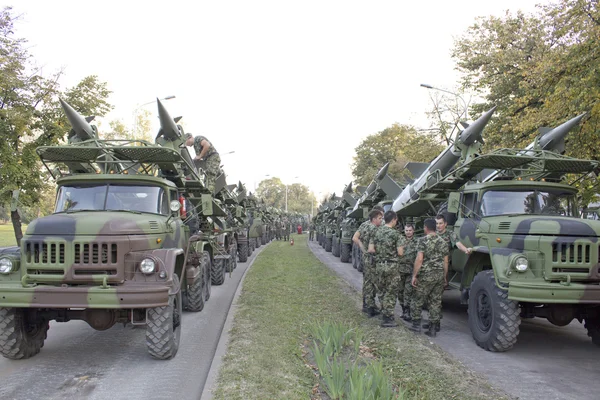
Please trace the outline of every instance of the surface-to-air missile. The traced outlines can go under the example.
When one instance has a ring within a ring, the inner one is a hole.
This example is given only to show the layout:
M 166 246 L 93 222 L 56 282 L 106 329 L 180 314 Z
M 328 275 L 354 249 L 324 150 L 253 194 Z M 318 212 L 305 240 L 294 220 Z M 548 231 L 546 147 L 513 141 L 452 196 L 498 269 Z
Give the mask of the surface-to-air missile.
M 491 118 L 495 107 L 485 113 L 472 123 L 465 128 L 458 136 L 455 142 L 449 146 L 437 156 L 415 181 L 407 185 L 393 202 L 392 209 L 397 212 L 403 208 L 409 203 L 418 199 L 420 191 L 427 186 L 432 179 L 437 180 L 446 175 L 461 158 L 466 159 L 469 155 L 469 151 L 473 148 L 478 149 L 483 143 L 482 133 L 484 128 Z
M 72 125 L 68 145 L 37 147 L 36 152 L 57 182 L 56 211 L 51 215 L 36 219 L 30 223 L 19 247 L 0 255 L 0 293 L 0 352 L 7 358 L 18 359 L 32 357 L 42 349 L 50 321 L 84 320 L 94 329 L 105 330 L 117 323 L 146 325 L 146 340 L 148 352 L 155 358 L 168 359 L 175 356 L 179 348 L 183 310 L 201 311 L 210 294 L 212 255 L 218 252 L 218 243 L 191 225 L 185 225 L 184 219 L 205 223 L 214 216 L 225 215 L 198 177 L 179 147 L 184 133 L 158 101 L 161 129 L 156 144 L 140 141 L 99 139 L 96 128 L 65 102 L 61 101 L 66 115 Z

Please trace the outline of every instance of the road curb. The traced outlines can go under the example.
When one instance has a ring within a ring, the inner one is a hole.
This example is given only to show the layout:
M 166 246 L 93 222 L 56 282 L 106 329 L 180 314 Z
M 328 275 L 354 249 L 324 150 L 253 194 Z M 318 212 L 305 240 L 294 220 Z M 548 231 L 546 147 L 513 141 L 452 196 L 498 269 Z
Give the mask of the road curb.
M 261 246 L 261 248 L 255 250 L 256 254 L 248 266 L 239 282 L 227 313 L 226 321 L 223 325 L 215 353 L 201 394 L 200 395 L 200 399 L 209 400 L 213 398 L 212 390 L 218 376 L 219 370 L 222 364 L 223 358 L 227 351 L 230 337 L 229 333 L 238 308 L 237 301 L 240 295 L 246 275 L 258 257 L 258 256 L 272 241 L 265 245 Z

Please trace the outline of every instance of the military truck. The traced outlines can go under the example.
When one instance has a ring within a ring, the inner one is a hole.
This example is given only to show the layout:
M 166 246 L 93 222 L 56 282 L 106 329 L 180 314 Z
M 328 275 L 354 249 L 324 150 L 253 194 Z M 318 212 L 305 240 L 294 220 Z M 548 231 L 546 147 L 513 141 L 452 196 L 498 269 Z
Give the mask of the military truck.
M 195 228 L 208 218 L 223 213 L 204 184 L 204 177 L 194 167 L 184 142 L 183 130 L 158 101 L 161 129 L 154 144 L 143 141 L 117 141 L 99 140 L 96 128 L 67 104 L 61 101 L 72 127 L 68 145 L 39 147 L 36 152 L 57 183 L 56 206 L 52 215 L 36 219 L 29 224 L 20 246 L 2 250 L 0 257 L 0 352 L 6 358 L 19 359 L 32 357 L 40 351 L 46 338 L 50 320 L 65 322 L 76 319 L 83 320 L 96 330 L 105 330 L 118 323 L 146 326 L 146 343 L 149 354 L 156 359 L 171 359 L 179 349 L 183 309 L 200 312 L 211 293 L 210 270 L 218 244 Z
M 474 250 L 468 255 L 456 250 L 452 252 L 449 285 L 461 291 L 461 302 L 468 305 L 468 324 L 476 343 L 485 350 L 499 352 L 509 350 L 516 343 L 522 318 L 543 317 L 556 326 L 565 326 L 575 319 L 584 325 L 594 344 L 600 345 L 600 221 L 581 219 L 578 210 L 575 183 L 598 172 L 599 162 L 564 156 L 564 137 L 583 117 L 577 117 L 553 129 L 544 128 L 532 144 L 524 149 L 501 149 L 485 154 L 480 153 L 482 120 L 490 117 L 489 111 L 461 134 L 414 182 L 407 186 L 394 202 L 393 208 L 401 218 L 447 213 L 462 244 Z

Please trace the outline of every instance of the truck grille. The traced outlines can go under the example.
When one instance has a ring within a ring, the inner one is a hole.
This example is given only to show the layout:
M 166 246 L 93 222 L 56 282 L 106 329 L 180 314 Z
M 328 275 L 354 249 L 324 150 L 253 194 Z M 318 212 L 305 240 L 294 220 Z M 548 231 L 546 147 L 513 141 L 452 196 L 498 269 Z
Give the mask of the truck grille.
M 597 243 L 572 241 L 567 242 L 551 243 L 552 254 L 550 271 L 547 270 L 546 277 L 550 279 L 560 279 L 564 278 L 568 275 L 577 280 L 587 280 L 596 278 L 594 268 L 600 261 L 600 252 Z
M 31 276 L 35 275 L 35 281 L 43 281 L 45 277 L 53 281 L 58 277 L 62 276 L 64 282 L 79 283 L 91 280 L 92 276 L 105 275 L 109 276 L 111 282 L 121 282 L 124 278 L 123 268 L 118 268 L 119 262 L 124 260 L 124 255 L 128 250 L 127 242 L 77 241 L 73 242 L 41 240 L 28 240 L 23 242 L 24 260 L 23 266 L 24 272 Z

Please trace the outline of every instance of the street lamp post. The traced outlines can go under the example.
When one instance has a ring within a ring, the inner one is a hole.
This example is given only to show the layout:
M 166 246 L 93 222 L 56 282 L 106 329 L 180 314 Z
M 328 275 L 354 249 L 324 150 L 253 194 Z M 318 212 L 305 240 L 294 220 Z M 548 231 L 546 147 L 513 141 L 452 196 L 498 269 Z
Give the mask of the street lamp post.
M 147 105 L 155 103 L 155 101 L 151 101 L 139 105 L 134 109 L 133 114 L 133 134 L 134 140 L 137 139 L 137 112 L 143 107 Z M 175 95 L 171 95 L 160 99 L 161 100 L 168 100 L 176 98 L 176 96 Z
M 435 90 L 447 93 L 452 95 L 461 100 L 463 104 L 464 109 L 462 113 L 460 114 L 459 119 L 459 121 L 463 114 L 465 115 L 465 120 L 468 120 L 468 108 L 466 103 L 463 97 L 456 93 L 451 91 L 439 88 L 426 84 L 421 83 L 420 86 L 428 89 Z

